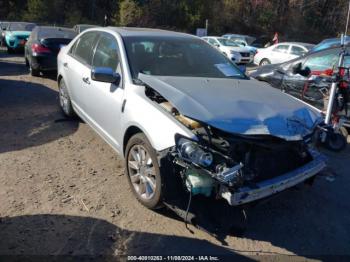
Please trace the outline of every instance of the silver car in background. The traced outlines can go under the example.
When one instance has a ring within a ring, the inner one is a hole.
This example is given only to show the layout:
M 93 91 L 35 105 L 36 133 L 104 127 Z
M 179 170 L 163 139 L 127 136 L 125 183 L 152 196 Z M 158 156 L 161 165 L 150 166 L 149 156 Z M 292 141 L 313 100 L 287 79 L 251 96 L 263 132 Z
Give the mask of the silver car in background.
M 233 41 L 230 40 L 222 37 L 214 37 L 210 36 L 208 37 L 202 37 L 202 39 L 206 41 L 214 47 L 218 49 L 220 51 L 236 64 L 241 64 L 241 65 L 250 63 L 252 62 L 254 57 L 254 53 L 252 52 L 247 48 L 239 45 Z
M 312 49 L 314 45 L 312 44 L 296 42 L 283 42 L 270 46 L 270 47 L 258 49 L 258 50 L 254 58 L 254 64 L 262 66 L 264 65 L 273 64 L 283 63 L 296 58 L 302 56 L 307 53 Z
M 60 106 L 67 116 L 79 115 L 89 125 L 114 149 L 125 159 L 126 172 L 132 191 L 140 202 L 149 208 L 157 208 L 170 199 L 178 198 L 183 195 L 203 195 L 207 197 L 226 199 L 229 204 L 235 206 L 251 202 L 269 196 L 312 178 L 325 167 L 324 159 L 313 147 L 311 142 L 316 126 L 323 120 L 319 114 L 307 105 L 263 83 L 250 79 L 239 70 L 233 62 L 199 38 L 191 35 L 160 30 L 133 28 L 107 28 L 88 29 L 79 35 L 67 46 L 62 48 L 58 56 L 58 78 Z

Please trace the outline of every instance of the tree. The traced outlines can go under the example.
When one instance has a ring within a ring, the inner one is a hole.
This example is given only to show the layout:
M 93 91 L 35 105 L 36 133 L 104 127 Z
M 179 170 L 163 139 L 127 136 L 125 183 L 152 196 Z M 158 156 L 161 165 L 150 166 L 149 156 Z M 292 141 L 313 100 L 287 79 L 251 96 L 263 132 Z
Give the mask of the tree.
M 48 1 L 42 0 L 28 0 L 27 5 L 27 12 L 24 13 L 23 18 L 23 19 L 28 21 L 43 22 L 47 22 L 49 19 L 49 10 Z
M 135 1 L 131 0 L 124 0 L 120 5 L 119 20 L 120 18 L 120 25 L 125 26 L 138 26 L 140 25 L 140 21 L 144 12 L 142 10 L 138 4 Z

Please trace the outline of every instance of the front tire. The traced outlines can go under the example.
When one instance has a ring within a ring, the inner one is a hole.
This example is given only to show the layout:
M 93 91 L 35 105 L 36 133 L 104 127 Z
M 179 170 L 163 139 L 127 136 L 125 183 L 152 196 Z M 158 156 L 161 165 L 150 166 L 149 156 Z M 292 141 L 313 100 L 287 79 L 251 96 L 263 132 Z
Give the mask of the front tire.
M 75 115 L 75 114 L 71 101 L 66 85 L 63 79 L 62 78 L 59 82 L 59 100 L 61 109 L 66 116 L 69 117 L 74 117 Z
M 143 133 L 138 133 L 130 138 L 127 144 L 125 162 L 127 176 L 132 192 L 140 203 L 150 209 L 157 209 L 162 207 L 162 179 L 158 163 L 157 154 L 146 137 Z
M 8 46 L 7 49 L 7 53 L 9 54 L 13 54 L 14 53 L 14 49 L 12 49 L 12 48 Z
M 270 60 L 268 59 L 262 59 L 259 65 L 262 66 L 268 65 L 271 64 Z

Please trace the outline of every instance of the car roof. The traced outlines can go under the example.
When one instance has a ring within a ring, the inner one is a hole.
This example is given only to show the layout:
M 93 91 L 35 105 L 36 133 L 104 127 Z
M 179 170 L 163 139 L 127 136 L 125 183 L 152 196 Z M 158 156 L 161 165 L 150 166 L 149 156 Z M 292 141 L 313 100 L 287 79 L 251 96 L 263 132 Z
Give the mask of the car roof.
M 132 27 L 106 27 L 105 29 L 112 31 L 113 31 L 119 34 L 123 37 L 142 36 L 157 36 L 176 37 L 184 37 L 195 38 L 195 36 L 193 35 L 177 32 L 159 29 L 144 28 Z
M 64 27 L 50 26 L 37 26 L 36 29 L 39 30 L 55 30 L 59 31 L 63 30 L 66 31 L 70 31 L 74 32 L 75 31 L 71 28 Z
M 244 37 L 250 37 L 248 35 L 238 34 L 232 34 L 228 33 L 230 34 L 226 34 L 223 36 L 231 36 Z
M 218 38 L 222 38 L 224 37 L 211 36 L 205 36 L 201 38 L 216 38 L 214 39 Z
M 99 27 L 98 25 L 88 24 L 77 24 L 74 26 L 86 26 Z
M 294 45 L 309 46 L 313 46 L 313 44 L 300 42 L 280 42 L 276 44 L 285 44 Z
M 287 42 L 287 43 L 296 45 L 309 46 L 314 46 L 314 44 L 307 43 L 301 42 Z

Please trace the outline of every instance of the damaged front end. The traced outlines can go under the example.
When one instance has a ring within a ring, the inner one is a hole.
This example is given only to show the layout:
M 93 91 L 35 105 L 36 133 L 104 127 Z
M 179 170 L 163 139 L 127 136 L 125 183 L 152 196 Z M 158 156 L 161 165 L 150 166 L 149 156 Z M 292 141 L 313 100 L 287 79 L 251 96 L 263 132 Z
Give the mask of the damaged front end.
M 181 114 L 169 101 L 152 88 L 146 87 L 146 96 L 159 105 L 166 111 L 195 134 L 196 140 L 177 134 L 175 136 L 175 146 L 166 152 L 167 161 L 172 166 L 172 173 L 181 177 L 182 185 L 192 195 L 202 195 L 218 199 L 223 198 L 232 206 L 242 205 L 260 199 L 267 197 L 296 185 L 313 177 L 325 167 L 325 161 L 323 156 L 313 149 L 312 142 L 312 133 L 304 136 L 302 140 L 294 140 L 290 141 L 270 135 L 244 135 L 227 132 Z
M 213 132 L 210 139 L 204 134 L 198 142 L 180 136 L 176 136 L 176 147 L 170 153 L 174 163 L 179 167 L 180 173 L 187 189 L 194 195 L 201 194 L 207 196 L 215 196 L 215 198 L 224 198 L 230 205 L 235 206 L 244 204 L 267 197 L 291 187 L 311 178 L 322 170 L 325 166 L 324 158 L 318 153 L 307 146 L 304 141 L 294 142 L 284 142 L 274 138 L 244 138 L 226 134 L 228 137 L 219 136 Z

